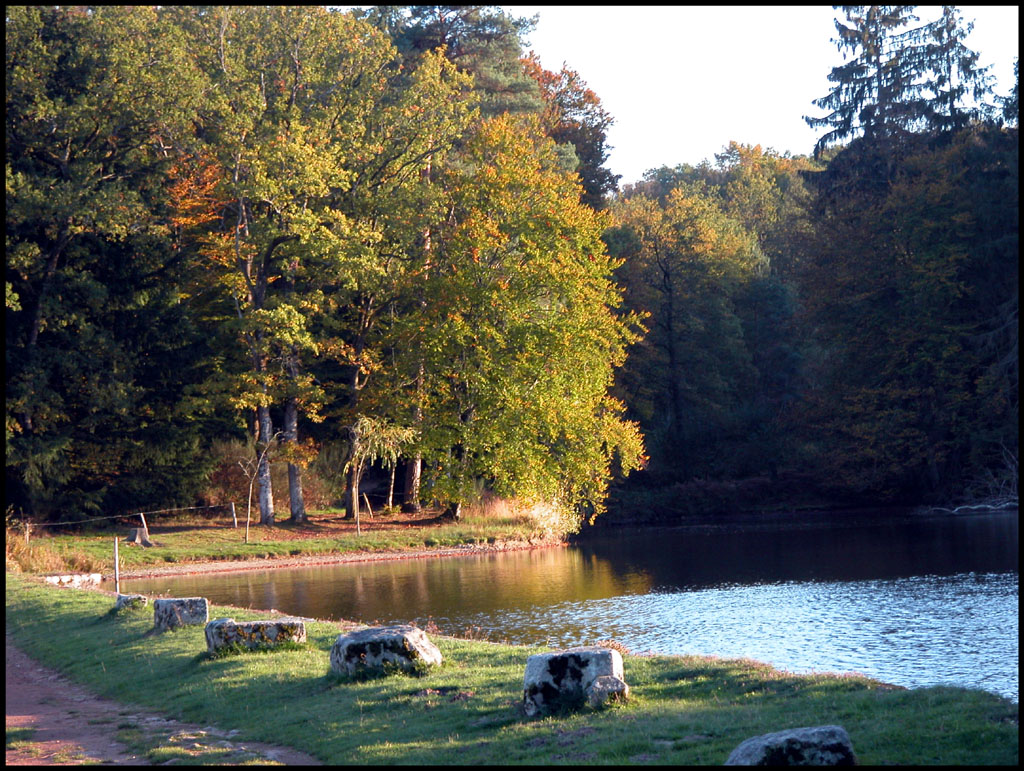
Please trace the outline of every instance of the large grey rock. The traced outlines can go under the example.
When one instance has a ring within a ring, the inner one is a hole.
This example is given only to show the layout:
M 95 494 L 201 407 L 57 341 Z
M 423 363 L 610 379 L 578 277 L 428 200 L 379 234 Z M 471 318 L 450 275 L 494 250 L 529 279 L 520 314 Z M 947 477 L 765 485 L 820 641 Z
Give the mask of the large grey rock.
M 381 671 L 389 666 L 396 666 L 404 670 L 411 670 L 424 665 L 433 666 L 442 664 L 442 654 L 421 629 L 413 625 L 396 625 L 385 627 L 375 627 L 340 635 L 332 647 L 330 654 L 330 665 L 332 670 L 341 674 L 353 675 L 369 671 Z
M 226 647 L 238 644 L 250 649 L 262 647 L 271 647 L 281 642 L 287 641 L 301 643 L 307 641 L 304 622 L 298 619 L 290 618 L 237 622 L 230 618 L 219 618 L 206 623 L 205 632 L 208 649 L 211 653 Z
M 156 630 L 161 631 L 184 625 L 206 625 L 209 615 L 207 598 L 198 597 L 196 598 L 175 598 L 155 599 L 154 604 L 154 626 Z
M 148 603 L 148 596 L 136 594 L 130 595 L 118 594 L 115 605 L 115 610 L 121 610 L 125 608 L 134 609 L 144 608 Z
M 599 647 L 579 647 L 557 652 L 532 655 L 528 658 L 524 680 L 523 708 L 526 715 L 547 714 L 561 709 L 581 706 L 585 701 L 597 706 L 604 703 L 614 693 L 616 698 L 624 698 L 629 692 L 625 683 L 622 656 L 617 650 Z
M 731 753 L 724 765 L 814 765 L 818 766 L 855 765 L 856 761 L 850 737 L 842 727 L 835 725 L 796 728 L 754 737 L 743 742 Z

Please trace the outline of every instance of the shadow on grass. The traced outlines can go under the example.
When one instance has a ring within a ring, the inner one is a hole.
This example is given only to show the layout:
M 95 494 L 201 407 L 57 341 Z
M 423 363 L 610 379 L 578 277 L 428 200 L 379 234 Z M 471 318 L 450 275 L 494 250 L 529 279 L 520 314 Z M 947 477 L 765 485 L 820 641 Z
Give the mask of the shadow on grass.
M 214 651 L 204 651 L 196 655 L 194 659 L 196 662 L 211 661 L 235 657 L 240 657 L 250 655 L 270 655 L 283 653 L 291 651 L 312 651 L 316 649 L 308 643 L 300 643 L 292 641 L 283 641 L 272 645 L 262 645 L 251 648 L 239 643 L 235 643 L 224 646 Z
M 329 682 L 333 685 L 341 685 L 353 683 L 365 683 L 371 681 L 386 680 L 394 676 L 398 676 L 416 679 L 422 678 L 437 671 L 437 667 L 419 663 L 409 669 L 389 662 L 385 662 L 382 667 L 373 667 L 361 666 L 354 672 L 349 674 L 341 673 L 331 669 L 327 676 Z
M 5 732 L 5 745 L 7 749 L 15 748 L 19 745 L 27 744 L 33 742 L 37 728 L 28 726 L 30 727 L 17 727 L 7 728 Z
M 121 608 L 112 607 L 105 613 L 89 623 L 94 624 L 107 622 L 115 620 L 133 620 L 138 619 L 152 612 L 151 606 L 136 606 L 128 605 Z

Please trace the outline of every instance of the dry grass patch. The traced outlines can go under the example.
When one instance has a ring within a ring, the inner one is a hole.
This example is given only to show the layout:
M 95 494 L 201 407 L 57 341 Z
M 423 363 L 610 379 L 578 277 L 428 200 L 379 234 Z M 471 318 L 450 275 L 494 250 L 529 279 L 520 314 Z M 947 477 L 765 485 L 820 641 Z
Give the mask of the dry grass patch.
M 29 536 L 27 544 L 24 531 L 20 532 L 8 527 L 6 531 L 5 554 L 6 569 L 8 572 L 37 574 L 63 572 L 75 572 L 86 573 L 101 572 L 106 567 L 103 562 L 81 548 L 57 543 L 49 535 Z

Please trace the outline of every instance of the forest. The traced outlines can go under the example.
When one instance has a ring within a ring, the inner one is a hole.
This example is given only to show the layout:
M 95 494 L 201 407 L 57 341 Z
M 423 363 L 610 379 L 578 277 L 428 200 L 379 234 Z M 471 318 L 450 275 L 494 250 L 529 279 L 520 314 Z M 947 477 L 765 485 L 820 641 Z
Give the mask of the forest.
M 909 7 L 837 6 L 836 43 L 845 60 L 828 75 L 833 89 L 807 108 L 820 141 L 805 157 L 724 141 L 721 153 L 699 165 L 653 168 L 628 186 L 607 168 L 610 115 L 577 71 L 548 72 L 523 44 L 532 24 L 492 6 L 386 6 L 346 11 L 317 7 L 60 7 L 6 8 L 6 517 L 62 523 L 149 509 L 217 504 L 251 486 L 264 525 L 343 501 L 351 514 L 371 492 L 376 506 L 435 506 L 449 519 L 485 495 L 550 504 L 569 533 L 587 523 L 802 506 L 952 505 L 1016 501 L 1018 449 L 1018 90 L 999 96 L 965 40 L 968 26 L 955 6 L 922 25 Z

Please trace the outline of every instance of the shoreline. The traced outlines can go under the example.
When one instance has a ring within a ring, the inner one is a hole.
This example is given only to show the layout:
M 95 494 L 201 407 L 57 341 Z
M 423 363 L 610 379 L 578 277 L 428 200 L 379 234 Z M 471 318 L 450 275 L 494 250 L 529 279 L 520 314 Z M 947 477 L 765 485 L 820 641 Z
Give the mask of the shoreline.
M 388 561 L 407 559 L 431 559 L 464 556 L 484 555 L 504 552 L 568 546 L 568 542 L 562 538 L 545 540 L 497 542 L 493 544 L 464 544 L 452 547 L 430 548 L 407 550 L 332 552 L 294 556 L 231 560 L 180 562 L 120 571 L 120 579 L 148 578 L 177 575 L 221 573 L 366 562 Z M 102 581 L 113 580 L 114 574 L 103 572 Z
M 913 521 L 931 517 L 938 518 L 980 516 L 1018 512 L 1014 503 L 1003 505 L 980 505 L 960 506 L 954 509 L 932 506 L 895 505 L 891 506 L 854 506 L 800 510 L 786 509 L 775 511 L 737 511 L 714 515 L 700 514 L 639 518 L 624 521 L 602 520 L 584 530 L 585 534 L 596 536 L 613 534 L 632 529 L 637 530 L 685 529 L 690 530 L 754 530 L 766 527 L 775 528 L 785 527 L 797 528 L 827 527 L 878 523 L 882 520 L 893 522 Z M 572 537 L 578 539 L 581 533 Z
M 931 685 L 900 685 L 857 670 L 827 669 L 789 669 L 761 658 L 693 652 L 668 653 L 651 651 L 630 650 L 628 654 L 636 658 L 697 659 L 720 662 L 743 661 L 777 671 L 780 675 L 797 677 L 828 676 L 840 678 L 863 678 L 876 684 L 878 688 L 888 691 L 913 691 L 937 686 Z M 283 614 L 307 622 L 335 626 L 342 634 L 372 626 L 372 622 L 349 618 L 324 618 Z M 455 641 L 470 640 L 488 645 L 504 646 L 514 648 L 531 647 L 532 643 L 516 643 L 468 637 L 437 630 L 430 636 Z M 518 544 L 512 548 L 501 548 L 501 544 L 491 545 L 492 548 L 472 547 L 479 552 L 519 551 L 569 545 L 563 542 L 530 545 L 522 542 L 508 542 Z M 279 618 L 283 612 L 277 609 L 218 603 L 219 607 L 227 608 L 242 614 L 254 613 Z M 467 549 L 448 548 L 429 552 L 421 550 L 408 554 L 410 559 L 421 558 L 459 556 L 469 553 Z M 332 555 L 341 559 L 326 561 L 322 564 L 350 562 L 373 561 L 371 553 L 362 552 L 349 555 Z M 114 598 L 118 594 L 112 589 L 98 585 L 77 587 L 62 587 L 97 593 Z M 194 573 L 219 573 L 232 571 L 231 562 L 203 563 L 205 568 L 220 565 L 224 567 L 198 571 Z M 254 560 L 241 570 L 265 569 L 272 566 L 257 563 L 281 563 L 283 559 Z M 1019 705 L 1019 699 L 981 686 L 972 687 L 1008 700 L 1014 705 Z M 403 552 L 389 552 L 379 555 L 379 559 L 387 560 L 402 559 Z M 970 688 L 973 686 L 951 685 L 950 687 Z M 158 598 L 158 594 L 147 593 L 150 598 Z M 37 580 L 38 576 L 21 576 Z M 297 565 L 278 565 L 282 567 L 294 567 Z M 162 573 L 158 575 L 171 575 L 174 573 Z M 135 575 L 140 578 L 149 576 Z
M 1017 509 L 974 506 L 968 511 L 918 507 L 893 507 L 881 510 L 867 507 L 851 507 L 847 509 L 818 509 L 814 511 L 741 512 L 716 517 L 700 516 L 683 517 L 674 522 L 650 521 L 615 522 L 588 527 L 583 532 L 564 537 L 533 539 L 526 541 L 501 541 L 491 544 L 461 544 L 454 546 L 396 550 L 337 552 L 231 560 L 203 560 L 168 563 L 120 570 L 120 577 L 124 579 L 152 578 L 166 576 L 221 573 L 411 559 L 435 559 L 557 547 L 564 548 L 588 539 L 613 537 L 626 531 L 688 530 L 698 532 L 714 532 L 736 530 L 757 530 L 765 527 L 803 529 L 821 527 L 852 526 L 877 522 L 880 516 L 899 521 L 905 521 L 929 517 L 957 517 L 1004 513 Z M 114 581 L 113 572 L 102 572 L 102 581 Z
M 453 666 L 414 683 L 403 677 L 334 681 L 328 676 L 328 647 L 342 629 L 338 620 L 315 620 L 309 630 L 311 641 L 304 649 L 210 661 L 202 658 L 202 628 L 187 627 L 172 634 L 152 635 L 146 613 L 110 614 L 110 593 L 92 590 L 68 595 L 17 578 L 7 583 L 8 611 L 16 644 L 58 671 L 73 671 L 75 682 L 96 694 L 114 694 L 123 705 L 113 720 L 118 729 L 126 711 L 154 710 L 162 718 L 190 717 L 206 736 L 157 735 L 140 749 L 160 751 L 157 762 L 167 759 L 167 752 L 209 740 L 213 752 L 221 752 L 221 741 L 249 748 L 250 738 L 307 753 L 327 765 L 488 765 L 507 763 L 543 766 L 565 760 L 591 765 L 598 756 L 617 765 L 719 765 L 741 741 L 787 725 L 843 724 L 853 738 L 863 765 L 933 762 L 950 765 L 1014 765 L 1017 761 L 1017 705 L 995 694 L 969 689 L 906 689 L 858 673 L 793 673 L 756 660 L 696 655 L 629 656 L 625 672 L 639 697 L 607 714 L 589 711 L 543 720 L 526 720 L 515 710 L 522 688 L 523 667 L 533 649 L 438 634 L 437 643 Z M 395 743 L 382 748 L 381 730 L 366 731 L 365 715 Z M 244 609 L 244 619 L 276 611 Z M 984 733 L 986 742 L 965 742 L 963 738 Z M 900 725 L 900 741 L 893 743 L 891 725 Z M 282 702 L 288 704 L 288 720 L 280 720 Z M 552 753 L 579 752 L 570 758 Z M 469 738 L 455 744 L 455 734 Z

